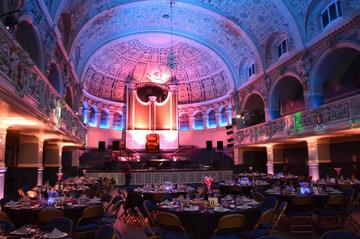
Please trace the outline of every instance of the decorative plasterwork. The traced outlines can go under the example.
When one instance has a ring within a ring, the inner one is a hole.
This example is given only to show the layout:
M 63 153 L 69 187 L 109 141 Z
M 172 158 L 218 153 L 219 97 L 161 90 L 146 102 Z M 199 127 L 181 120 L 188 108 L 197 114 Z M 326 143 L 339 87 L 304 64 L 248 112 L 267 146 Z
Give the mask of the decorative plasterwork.
M 125 81 L 130 75 L 133 80 L 137 82 L 146 82 L 153 81 L 156 77 L 161 78 L 162 83 L 168 81 L 171 74 L 166 64 L 169 58 L 170 48 L 170 39 L 168 35 L 160 34 L 146 34 L 132 37 L 130 39 L 114 41 L 98 50 L 90 59 L 82 76 L 85 88 L 90 94 L 101 98 L 118 102 L 124 102 L 124 97 Z M 207 101 L 222 97 L 233 92 L 233 83 L 230 72 L 221 58 L 209 49 L 201 45 L 179 37 L 175 37 L 173 41 L 173 50 L 175 55 L 176 67 L 173 74 L 175 75 L 178 83 L 179 93 L 179 103 L 184 104 Z

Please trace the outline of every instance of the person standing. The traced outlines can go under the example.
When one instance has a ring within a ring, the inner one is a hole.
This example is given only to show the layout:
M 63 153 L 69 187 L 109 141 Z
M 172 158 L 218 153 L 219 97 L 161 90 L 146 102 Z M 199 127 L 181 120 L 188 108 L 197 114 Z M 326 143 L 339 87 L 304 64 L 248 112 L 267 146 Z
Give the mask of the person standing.
M 130 185 L 131 179 L 131 167 L 129 162 L 126 162 L 124 170 L 125 178 L 125 187 L 128 187 Z

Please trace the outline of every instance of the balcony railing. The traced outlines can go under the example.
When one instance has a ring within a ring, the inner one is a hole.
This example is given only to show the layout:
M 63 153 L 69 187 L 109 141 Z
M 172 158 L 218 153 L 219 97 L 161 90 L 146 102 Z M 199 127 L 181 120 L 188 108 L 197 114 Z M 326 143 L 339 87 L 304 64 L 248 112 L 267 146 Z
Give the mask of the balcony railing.
M 67 104 L 46 78 L 43 74 L 33 62 L 26 51 L 24 51 L 14 38 L 5 28 L 1 23 L 0 26 L 0 74 L 4 74 L 9 82 L 15 90 L 15 93 L 35 109 L 39 112 L 42 121 L 48 123 L 49 126 L 71 137 L 79 143 L 85 143 L 86 128 L 79 118 Z
M 281 117 L 277 119 L 249 127 L 240 129 L 236 131 L 234 140 L 236 145 L 241 145 L 260 144 L 269 142 L 271 140 L 282 140 L 297 137 L 315 135 L 320 135 L 326 133 L 330 133 L 338 130 L 342 130 L 360 127 L 360 96 L 358 93 L 357 95 L 326 104 L 316 108 L 299 112 Z

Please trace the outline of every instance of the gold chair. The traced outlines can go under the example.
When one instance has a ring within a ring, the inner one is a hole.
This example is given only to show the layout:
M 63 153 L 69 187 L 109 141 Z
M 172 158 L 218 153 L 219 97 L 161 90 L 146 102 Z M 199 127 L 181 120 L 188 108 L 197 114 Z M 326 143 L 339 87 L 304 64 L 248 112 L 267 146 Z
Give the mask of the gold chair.
M 1 211 L 0 212 L 0 221 L 6 221 L 11 222 L 10 218 L 8 216 L 5 212 Z
M 328 198 L 328 199 L 323 209 L 318 212 L 320 226 L 326 230 L 330 228 L 337 229 L 341 228 L 344 224 L 346 219 L 347 213 L 339 209 L 345 208 L 344 207 L 349 204 L 348 203 L 348 199 L 343 195 L 333 195 Z
M 25 197 L 26 195 L 23 189 L 21 187 L 20 189 L 19 187 L 18 192 L 20 196 L 21 197 Z
M 161 237 L 157 235 L 156 234 L 154 230 L 148 223 L 146 219 L 138 207 L 135 207 L 135 209 L 140 219 L 142 224 L 144 225 L 146 229 L 144 231 L 148 238 L 155 239 L 157 239 Z
M 77 222 L 72 234 L 72 238 L 78 238 L 89 237 L 94 236 L 99 226 L 97 220 L 98 219 L 102 217 L 104 212 L 104 208 L 101 206 L 93 206 L 85 208 L 80 218 Z
M 164 228 L 166 229 L 170 228 L 174 229 L 178 229 L 179 232 L 174 232 L 176 233 L 180 233 L 188 237 L 188 235 L 185 229 L 182 225 L 180 220 L 175 214 L 167 212 L 157 212 L 154 217 L 157 224 L 160 228 Z M 161 230 L 164 231 L 166 230 Z
M 289 219 L 291 233 L 314 233 L 312 217 L 313 213 L 311 209 L 312 201 L 311 197 L 305 196 L 295 196 L 292 201 L 291 207 L 287 215 Z
M 271 227 L 269 228 L 263 226 L 268 224 L 272 226 L 274 222 L 274 219 L 276 215 L 276 211 L 274 209 L 270 209 L 262 213 L 258 221 L 254 227 L 253 230 L 242 233 L 242 235 L 246 238 L 256 238 L 267 235 L 270 233 L 271 233 Z
M 272 228 L 271 231 L 272 232 L 276 231 L 276 227 L 277 228 L 280 221 L 283 216 L 288 204 L 286 201 L 285 201 L 281 203 L 277 212 L 274 219 L 274 223 Z
M 245 225 L 246 219 L 246 218 L 244 215 L 240 214 L 229 214 L 231 215 L 226 215 L 221 217 L 215 230 L 213 234 L 214 236 L 220 231 L 232 230 L 239 229 L 243 229 Z
M 45 225 L 45 223 L 54 218 L 60 217 L 64 217 L 64 212 L 60 210 L 56 209 L 45 209 L 41 211 L 40 211 L 38 215 L 37 216 L 37 223 L 40 227 L 41 226 Z

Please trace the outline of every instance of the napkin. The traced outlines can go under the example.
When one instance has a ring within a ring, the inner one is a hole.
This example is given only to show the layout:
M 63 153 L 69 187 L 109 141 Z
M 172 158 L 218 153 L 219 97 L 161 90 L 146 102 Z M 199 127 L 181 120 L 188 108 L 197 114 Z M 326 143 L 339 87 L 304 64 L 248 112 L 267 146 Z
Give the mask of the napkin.
M 65 234 L 61 231 L 56 228 L 55 227 L 52 231 L 52 232 L 47 235 L 49 239 L 50 238 L 57 238 L 65 236 Z
M 170 202 L 166 199 L 167 200 L 163 201 L 163 204 L 169 204 Z

